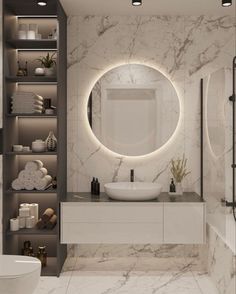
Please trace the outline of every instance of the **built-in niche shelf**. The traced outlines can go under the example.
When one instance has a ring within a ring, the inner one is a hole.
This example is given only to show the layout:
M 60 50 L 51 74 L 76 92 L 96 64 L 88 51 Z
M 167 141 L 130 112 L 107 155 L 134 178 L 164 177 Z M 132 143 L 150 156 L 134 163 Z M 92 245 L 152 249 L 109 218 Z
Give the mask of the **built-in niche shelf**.
M 55 275 L 55 271 L 56 273 L 58 269 L 57 263 L 58 265 L 58 261 L 56 257 L 48 257 L 47 260 L 47 266 L 43 268 L 42 267 L 41 275 L 44 276 L 53 276 Z
M 56 83 L 57 81 L 57 77 L 55 76 L 22 76 L 23 77 L 15 76 L 7 76 L 6 79 L 7 81 L 17 83 Z
M 9 189 L 5 191 L 5 193 L 10 194 L 29 194 L 27 193 L 32 194 L 44 194 L 57 193 L 57 190 L 55 189 L 50 188 L 46 190 L 17 190 Z
M 49 39 L 41 40 L 19 40 L 15 39 L 17 40 L 9 40 L 7 41 L 8 45 L 15 49 L 20 49 L 24 50 L 25 49 L 44 50 L 48 49 L 49 50 L 57 50 L 57 40 L 47 40 Z
M 59 276 L 67 254 L 67 246 L 60 244 L 59 230 L 60 226 L 60 203 L 66 195 L 66 177 L 67 165 L 66 134 L 67 126 L 66 122 L 67 106 L 66 98 L 67 90 L 66 84 L 67 76 L 66 44 L 67 18 L 59 0 L 49 0 L 47 7 L 39 7 L 35 1 L 27 0 L 3 0 L 3 74 L 3 151 L 3 254 L 11 254 L 16 255 L 21 254 L 21 249 L 25 240 L 30 240 L 36 254 L 38 246 L 46 246 L 48 255 L 47 266 L 42 269 L 42 275 L 51 276 Z M 21 203 L 38 203 L 40 215 L 49 207 L 53 208 L 57 215 L 57 226 L 52 230 L 24 229 L 14 232 L 10 232 L 9 220 L 17 216 L 18 208 Z M 51 176 L 57 176 L 58 189 L 49 188 L 43 191 L 13 190 L 11 186 L 12 181 L 16 178 L 27 162 L 36 159 L 41 160 Z M 50 98 L 55 109 L 52 115 L 32 113 L 11 113 L 11 97 L 15 91 L 24 92 L 32 92 L 45 98 Z M 53 152 L 12 152 L 12 146 L 18 144 L 29 147 L 37 139 L 46 140 L 49 131 L 53 131 L 57 139 L 57 150 Z M 48 53 L 55 54 L 57 61 L 55 76 L 34 76 L 35 68 L 41 66 L 37 59 Z M 42 39 L 28 40 L 17 39 L 19 24 L 37 24 L 39 33 Z M 22 67 L 27 60 L 28 76 L 16 76 L 19 60 Z M 50 39 L 50 34 L 57 29 L 57 39 Z
M 7 233 L 8 236 L 15 235 L 57 235 L 57 226 L 55 226 L 54 229 L 50 230 L 45 230 L 47 229 L 41 230 L 35 228 L 31 229 L 21 229 L 18 231 L 12 231 L 8 230 Z
M 16 152 L 10 151 L 12 152 L 6 152 L 6 155 L 13 156 L 17 155 L 24 156 L 28 156 L 26 155 L 31 156 L 41 156 L 48 155 L 48 156 L 52 155 L 56 156 L 57 154 L 57 152 L 42 152 L 44 153 L 40 152 L 42 153 L 34 152 Z
M 57 115 L 56 114 L 50 115 L 52 114 L 38 114 L 34 113 L 30 114 L 16 113 L 7 113 L 7 116 L 10 117 L 22 117 L 31 118 L 29 117 L 35 118 L 33 117 L 38 118 L 57 118 Z

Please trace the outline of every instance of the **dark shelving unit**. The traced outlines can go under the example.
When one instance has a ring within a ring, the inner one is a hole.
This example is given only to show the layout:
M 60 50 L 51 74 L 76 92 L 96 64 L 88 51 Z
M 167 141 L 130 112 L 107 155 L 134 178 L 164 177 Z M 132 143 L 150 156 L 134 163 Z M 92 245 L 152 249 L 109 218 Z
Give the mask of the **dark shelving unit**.
M 57 48 L 57 41 L 55 40 L 47 40 L 49 39 L 41 40 L 19 40 L 15 39 L 13 40 L 8 40 L 7 42 L 10 48 L 11 47 L 19 50 L 30 49 L 39 50 L 39 51 L 43 49 L 44 51 L 45 49 L 52 50 L 56 50 Z
M 22 77 L 14 76 L 7 76 L 6 79 L 7 81 L 15 83 L 56 83 L 57 81 L 57 77 L 35 76 L 26 76 Z
M 52 230 L 40 230 L 33 228 L 35 229 L 22 229 L 18 231 L 7 231 L 7 235 L 57 235 L 57 227 L 56 227 Z
M 59 0 L 49 0 L 46 7 L 37 6 L 37 1 L 27 0 L 3 0 L 3 126 L 2 137 L 3 145 L 3 254 L 21 254 L 21 249 L 25 240 L 31 240 L 35 253 L 38 246 L 46 245 L 48 254 L 47 266 L 42 269 L 42 275 L 51 276 L 59 276 L 67 254 L 67 246 L 60 244 L 60 203 L 65 200 L 67 188 L 66 184 L 67 158 L 67 126 L 66 122 L 67 104 L 66 98 L 67 92 L 66 82 L 67 78 L 66 44 L 67 18 Z M 48 207 L 54 208 L 58 218 L 57 224 L 53 230 L 24 229 L 14 232 L 10 231 L 9 219 L 17 216 L 20 203 L 39 203 L 39 211 L 40 215 Z M 57 189 L 50 188 L 42 191 L 35 190 L 31 191 L 22 190 L 18 191 L 12 189 L 11 184 L 27 161 L 36 159 L 42 160 L 50 175 L 57 176 Z M 52 115 L 19 113 L 11 113 L 10 107 L 12 95 L 16 90 L 34 92 L 46 98 L 51 97 L 53 103 L 56 107 L 56 113 Z M 57 138 L 57 150 L 53 152 L 12 152 L 12 146 L 16 144 L 30 145 L 33 140 L 40 138 L 44 139 L 52 129 Z M 40 56 L 56 50 L 57 64 L 56 76 L 36 76 L 32 74 L 34 67 L 33 61 L 36 55 Z M 41 29 L 42 39 L 38 40 L 17 40 L 17 30 L 19 23 L 30 23 L 37 23 Z M 30 67 L 29 76 L 20 77 L 16 75 L 17 61 L 23 58 L 27 58 Z M 46 35 L 56 26 L 58 30 L 58 39 L 47 39 Z

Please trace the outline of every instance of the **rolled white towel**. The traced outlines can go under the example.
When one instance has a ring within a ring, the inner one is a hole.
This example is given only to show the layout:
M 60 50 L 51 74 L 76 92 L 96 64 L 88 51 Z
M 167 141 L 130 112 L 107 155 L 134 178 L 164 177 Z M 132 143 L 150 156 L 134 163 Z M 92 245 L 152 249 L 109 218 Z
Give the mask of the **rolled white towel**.
M 50 185 L 52 181 L 52 177 L 50 175 L 46 175 L 44 178 L 37 180 L 39 181 L 35 184 L 35 188 L 38 190 L 44 190 Z
M 42 161 L 38 160 L 33 160 L 35 161 L 31 161 L 27 162 L 25 166 L 25 170 L 29 171 L 33 172 L 31 171 L 36 171 L 43 167 L 43 165 Z
M 24 184 L 25 189 L 29 191 L 34 190 L 35 186 L 34 182 L 31 180 L 26 180 L 25 179 Z
M 20 190 L 24 189 L 24 186 L 22 182 L 18 179 L 18 178 L 14 180 L 11 185 L 13 190 Z
M 40 169 L 34 172 L 35 177 L 38 179 L 40 179 L 46 176 L 48 172 L 46 168 L 40 168 Z
M 21 182 L 25 182 L 23 181 L 28 180 L 32 178 L 32 172 L 31 172 L 28 170 L 24 170 L 20 171 L 20 172 L 18 176 L 18 178 Z

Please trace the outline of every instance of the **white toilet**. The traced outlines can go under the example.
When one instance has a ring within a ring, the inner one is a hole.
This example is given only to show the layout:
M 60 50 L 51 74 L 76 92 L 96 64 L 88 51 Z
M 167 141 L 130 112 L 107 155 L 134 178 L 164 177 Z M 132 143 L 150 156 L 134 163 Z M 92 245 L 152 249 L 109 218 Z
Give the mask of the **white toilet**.
M 32 294 L 37 286 L 39 281 L 41 269 L 41 263 L 38 259 L 31 257 L 24 256 L 4 255 L 0 255 L 0 294 Z

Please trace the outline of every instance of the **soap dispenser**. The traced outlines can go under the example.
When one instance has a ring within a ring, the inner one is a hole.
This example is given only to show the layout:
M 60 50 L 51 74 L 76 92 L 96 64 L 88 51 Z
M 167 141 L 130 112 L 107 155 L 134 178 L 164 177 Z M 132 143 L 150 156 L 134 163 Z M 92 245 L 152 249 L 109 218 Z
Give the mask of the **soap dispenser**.
M 95 193 L 95 177 L 93 177 L 93 180 L 91 182 L 91 194 L 94 195 Z
M 100 184 L 98 180 L 98 178 L 96 178 L 95 183 L 94 187 L 95 185 L 95 193 L 93 194 L 97 195 L 100 195 Z
M 175 193 L 176 191 L 176 187 L 174 181 L 174 180 L 175 179 L 171 178 L 170 190 L 168 191 L 171 193 Z

